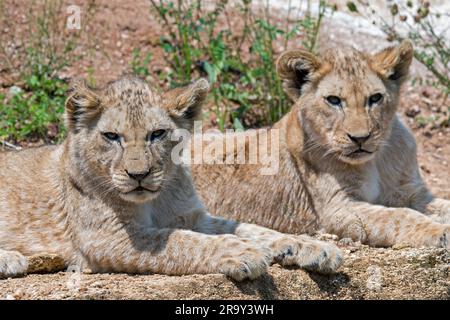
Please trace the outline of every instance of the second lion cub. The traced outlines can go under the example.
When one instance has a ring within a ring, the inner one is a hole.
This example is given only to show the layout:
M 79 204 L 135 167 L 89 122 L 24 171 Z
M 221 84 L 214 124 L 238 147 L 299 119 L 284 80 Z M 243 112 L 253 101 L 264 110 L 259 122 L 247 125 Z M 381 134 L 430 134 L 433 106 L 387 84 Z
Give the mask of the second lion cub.
M 386 48 L 375 54 L 369 54 L 348 48 L 336 48 L 318 56 L 302 50 L 287 51 L 278 58 L 277 69 L 286 91 L 295 103 L 292 108 L 273 128 L 279 130 L 279 172 L 275 175 L 258 175 L 261 165 L 195 165 L 192 169 L 194 179 L 199 195 L 209 209 L 221 216 L 260 224 L 283 232 L 296 233 L 311 233 L 323 231 L 370 245 L 386 247 L 400 245 L 450 248 L 450 201 L 433 196 L 423 181 L 418 164 L 414 137 L 402 122 L 396 113 L 399 103 L 401 85 L 406 80 L 413 55 L 411 42 L 405 41 L 397 46 Z M 243 145 L 232 149 L 231 155 L 250 149 Z

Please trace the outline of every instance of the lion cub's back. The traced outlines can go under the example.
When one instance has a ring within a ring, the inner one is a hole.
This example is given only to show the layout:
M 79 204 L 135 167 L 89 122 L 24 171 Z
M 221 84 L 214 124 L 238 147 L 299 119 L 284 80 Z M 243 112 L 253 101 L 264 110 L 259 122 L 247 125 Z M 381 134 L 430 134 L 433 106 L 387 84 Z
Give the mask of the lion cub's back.
M 54 184 L 52 180 L 54 175 L 49 173 L 55 172 L 58 164 L 52 161 L 52 152 L 58 147 L 52 146 L 44 146 L 46 147 L 32 148 L 21 151 L 14 151 L 0 152 L 0 221 L 5 219 L 5 215 L 18 215 L 22 212 L 29 212 L 36 207 L 37 203 L 45 201 L 55 189 Z
M 12 188 L 19 190 L 26 184 L 33 184 L 35 185 L 41 181 L 49 168 L 54 168 L 55 164 L 51 156 L 53 151 L 57 149 L 57 146 L 43 146 L 45 147 L 32 148 L 21 151 L 12 151 L 0 152 L 0 189 L 2 190 Z
M 54 162 L 55 152 L 58 153 L 58 147 L 52 146 L 44 146 L 46 147 L 33 148 L 22 151 L 4 152 L 0 152 L 0 246 L 4 249 L 20 249 L 11 247 L 13 241 L 15 246 L 20 244 L 22 240 L 25 242 L 27 237 L 42 233 L 43 220 L 49 220 L 48 214 L 51 206 L 55 207 L 55 199 L 57 199 L 58 188 L 55 184 L 55 174 L 58 164 Z
M 43 147 L 26 149 L 22 151 L 0 152 L 0 209 L 6 205 L 10 207 L 15 199 L 30 203 L 36 196 L 40 199 L 54 189 L 53 185 L 58 166 L 58 151 L 60 147 L 56 146 L 45 146 Z

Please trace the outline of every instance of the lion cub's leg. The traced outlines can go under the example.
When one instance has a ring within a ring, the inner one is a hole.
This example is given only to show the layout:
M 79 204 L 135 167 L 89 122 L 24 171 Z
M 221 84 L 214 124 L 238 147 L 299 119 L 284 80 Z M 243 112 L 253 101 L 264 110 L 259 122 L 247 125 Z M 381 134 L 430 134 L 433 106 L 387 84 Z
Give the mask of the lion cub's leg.
M 363 202 L 349 201 L 344 204 L 336 205 L 337 209 L 330 208 L 323 213 L 326 215 L 323 220 L 327 232 L 334 233 L 341 237 L 346 237 L 351 238 L 373 246 L 391 246 L 401 244 L 408 245 L 414 247 L 441 247 L 450 249 L 450 225 L 437 223 L 427 216 L 420 212 L 407 208 L 393 208 L 370 204 Z
M 433 200 L 426 205 L 424 212 L 429 215 L 431 219 L 432 219 L 436 222 L 444 224 L 450 224 L 450 200 L 443 199 L 439 198 L 434 198 Z
M 407 206 L 415 210 L 423 213 L 428 216 L 434 221 L 443 224 L 450 224 L 450 200 L 443 199 L 434 197 L 423 182 L 422 180 L 417 181 L 411 178 L 411 182 L 407 185 L 412 185 L 416 187 L 404 190 L 405 193 L 409 194 L 410 200 L 410 204 Z
M 306 269 L 319 272 L 326 273 L 332 272 L 339 268 L 343 261 L 342 252 L 334 245 L 326 242 L 318 241 L 306 236 L 296 236 L 282 233 L 252 224 L 240 223 L 210 216 L 204 216 L 198 223 L 196 229 L 201 232 L 214 233 L 232 233 L 242 238 L 251 239 L 267 247 L 271 250 L 272 262 L 277 262 L 284 266 L 297 266 Z
M 95 272 L 157 273 L 171 275 L 222 273 L 236 280 L 253 279 L 258 277 L 265 273 L 270 261 L 270 251 L 257 242 L 239 238 L 230 234 L 214 235 L 205 234 L 181 229 L 156 229 L 150 228 L 142 229 L 134 228 L 126 231 L 122 229 L 113 234 L 97 234 L 95 238 L 91 235 L 81 243 L 81 252 L 86 259 L 89 267 Z
M 0 278 L 3 278 L 17 276 L 26 273 L 28 266 L 27 258 L 20 253 L 16 251 L 9 251 L 0 249 Z

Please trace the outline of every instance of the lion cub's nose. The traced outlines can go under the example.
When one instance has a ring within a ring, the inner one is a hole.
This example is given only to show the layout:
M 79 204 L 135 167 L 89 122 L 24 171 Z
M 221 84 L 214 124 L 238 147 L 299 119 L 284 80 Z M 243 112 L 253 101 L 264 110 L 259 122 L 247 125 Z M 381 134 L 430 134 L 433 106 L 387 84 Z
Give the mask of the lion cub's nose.
M 370 138 L 370 133 L 366 135 L 355 135 L 347 134 L 350 140 L 354 142 L 355 143 L 360 146 Z
M 147 177 L 150 172 L 151 171 L 141 172 L 136 172 L 125 170 L 128 176 L 133 179 L 139 181 L 141 181 Z

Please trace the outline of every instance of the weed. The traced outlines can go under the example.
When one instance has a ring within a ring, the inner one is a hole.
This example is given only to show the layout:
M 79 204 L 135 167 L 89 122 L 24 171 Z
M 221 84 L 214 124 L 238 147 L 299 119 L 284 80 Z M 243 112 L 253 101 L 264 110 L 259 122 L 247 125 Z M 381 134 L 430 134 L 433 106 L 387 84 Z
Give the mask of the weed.
M 9 39 L 2 38 L 0 42 L 0 53 L 7 64 L 6 68 L 19 86 L 11 87 L 8 94 L 0 95 L 0 140 L 44 139 L 48 142 L 54 142 L 63 138 L 65 132 L 62 119 L 67 83 L 57 75 L 63 68 L 75 61 L 78 57 L 73 53 L 80 33 L 66 31 L 65 26 L 64 9 L 62 0 L 46 0 L 38 2 L 30 1 L 27 17 L 26 32 Z M 8 14 L 0 17 L 2 24 L 9 23 L 4 19 Z M 93 2 L 90 2 L 87 12 L 90 12 Z M 13 44 L 8 47 L 7 43 Z
M 137 48 L 133 50 L 132 55 L 132 59 L 130 64 L 131 66 L 132 72 L 137 75 L 144 78 L 149 76 L 150 74 L 148 67 L 150 62 L 152 58 L 152 53 L 147 53 L 142 59 L 141 55 L 141 51 Z
M 441 89 L 444 94 L 443 104 L 444 106 L 450 93 L 450 40 L 448 36 L 448 28 L 438 31 L 438 27 L 442 25 L 441 20 L 450 18 L 448 12 L 439 12 L 427 1 L 416 0 L 412 1 L 388 3 L 386 5 L 390 13 L 390 17 L 385 17 L 377 13 L 378 11 L 367 1 L 359 0 L 357 5 L 353 2 L 348 2 L 348 7 L 351 11 L 356 12 L 367 19 L 373 20 L 374 18 L 379 22 L 375 24 L 387 35 L 388 40 L 393 41 L 400 41 L 406 38 L 410 39 L 414 44 L 415 49 L 414 54 L 415 59 L 428 69 L 434 77 L 435 81 L 430 84 Z M 447 127 L 450 122 L 450 115 L 447 115 L 447 119 L 440 122 Z
M 64 135 L 65 131 L 61 123 L 61 116 L 64 109 L 65 93 L 67 89 L 67 85 L 61 80 L 50 78 L 45 73 L 40 76 L 35 74 L 26 79 L 25 91 L 19 89 L 11 90 L 11 98 L 7 99 L 5 95 L 0 96 L 0 140 L 12 140 L 16 141 L 34 137 L 39 138 L 46 138 L 47 142 L 61 139 Z
M 284 28 L 278 23 L 271 21 L 271 7 L 267 4 L 259 8 L 250 0 L 243 0 L 230 6 L 228 0 L 220 0 L 206 9 L 202 1 L 164 1 L 150 0 L 154 12 L 167 35 L 160 38 L 160 44 L 164 51 L 166 62 L 172 67 L 167 77 L 170 87 L 187 83 L 197 76 L 206 75 L 212 85 L 212 94 L 214 106 L 212 110 L 216 117 L 216 122 L 221 130 L 230 127 L 241 129 L 248 127 L 268 125 L 278 120 L 289 110 L 290 104 L 282 88 L 281 82 L 276 72 L 275 61 L 279 53 L 276 49 L 277 43 L 287 47 L 294 36 L 302 36 L 305 48 L 311 51 L 315 50 L 321 21 L 327 7 L 325 1 L 320 1 L 317 17 L 309 15 L 303 19 L 298 19 L 293 23 L 288 22 Z M 240 22 L 241 28 L 235 28 Z

